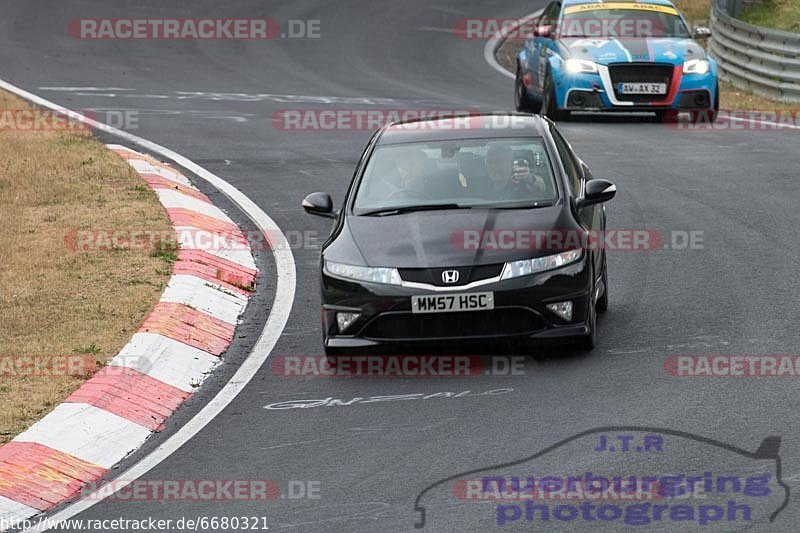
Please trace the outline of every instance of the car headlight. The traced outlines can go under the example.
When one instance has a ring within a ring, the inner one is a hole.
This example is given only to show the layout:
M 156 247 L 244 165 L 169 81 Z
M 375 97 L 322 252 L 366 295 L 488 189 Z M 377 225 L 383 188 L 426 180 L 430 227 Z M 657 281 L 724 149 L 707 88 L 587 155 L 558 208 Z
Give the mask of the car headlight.
M 581 249 L 567 251 L 552 255 L 536 258 L 506 263 L 502 271 L 501 280 L 519 277 L 549 270 L 570 264 L 580 260 L 583 254 Z
M 569 74 L 588 73 L 597 73 L 598 71 L 597 65 L 594 61 L 572 58 L 570 58 L 565 61 L 565 69 Z
M 704 59 L 695 59 L 684 62 L 683 69 L 683 73 L 688 74 L 705 74 L 709 72 L 710 68 L 710 64 L 708 60 Z
M 386 284 L 401 285 L 402 281 L 397 268 L 375 267 L 357 266 L 327 261 L 326 260 L 325 265 L 328 272 L 334 275 L 355 280 Z

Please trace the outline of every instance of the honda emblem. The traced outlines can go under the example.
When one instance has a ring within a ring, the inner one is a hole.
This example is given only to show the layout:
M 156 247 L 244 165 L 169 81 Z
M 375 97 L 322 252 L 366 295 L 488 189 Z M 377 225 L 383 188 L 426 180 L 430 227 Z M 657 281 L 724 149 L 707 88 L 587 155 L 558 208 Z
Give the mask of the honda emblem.
M 450 284 L 457 283 L 459 279 L 459 270 L 446 270 L 442 272 L 442 279 L 443 283 Z

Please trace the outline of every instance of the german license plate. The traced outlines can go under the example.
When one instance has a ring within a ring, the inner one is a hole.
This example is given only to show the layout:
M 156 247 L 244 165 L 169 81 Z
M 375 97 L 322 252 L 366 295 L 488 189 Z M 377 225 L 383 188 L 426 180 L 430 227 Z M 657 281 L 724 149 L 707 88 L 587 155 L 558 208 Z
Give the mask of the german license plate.
M 494 308 L 493 292 L 472 292 L 470 293 L 439 294 L 412 296 L 412 313 L 427 313 L 458 312 L 484 310 L 490 310 Z
M 618 83 L 618 92 L 621 94 L 651 94 L 662 95 L 667 93 L 667 85 L 664 83 Z

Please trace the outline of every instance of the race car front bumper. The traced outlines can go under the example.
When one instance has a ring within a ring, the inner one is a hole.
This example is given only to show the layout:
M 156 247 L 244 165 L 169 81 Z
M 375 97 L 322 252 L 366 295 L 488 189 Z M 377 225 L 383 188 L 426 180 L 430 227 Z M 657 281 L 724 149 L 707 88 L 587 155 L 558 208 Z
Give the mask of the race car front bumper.
M 717 84 L 716 67 L 705 74 L 684 74 L 681 66 L 675 66 L 666 95 L 647 98 L 623 99 L 616 93 L 608 65 L 597 65 L 597 73 L 563 74 L 555 80 L 557 105 L 561 109 L 573 111 L 608 111 L 619 112 L 632 111 L 685 110 L 711 109 L 717 106 Z

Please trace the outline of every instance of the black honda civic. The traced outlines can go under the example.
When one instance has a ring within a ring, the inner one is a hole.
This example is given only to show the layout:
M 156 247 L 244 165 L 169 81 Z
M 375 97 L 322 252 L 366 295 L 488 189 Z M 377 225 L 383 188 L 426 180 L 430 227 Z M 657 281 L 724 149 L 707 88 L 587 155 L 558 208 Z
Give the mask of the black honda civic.
M 407 349 L 412 342 L 507 341 L 523 345 L 533 340 L 571 338 L 588 351 L 596 345 L 596 315 L 608 306 L 607 261 L 601 243 L 606 224 L 604 203 L 614 197 L 617 188 L 607 180 L 594 178 L 550 120 L 533 114 L 475 114 L 392 123 L 376 132 L 363 153 L 339 211 L 334 208 L 330 194 L 319 192 L 308 195 L 301 205 L 309 213 L 335 219 L 335 224 L 321 251 L 322 319 L 325 351 L 330 355 L 362 352 L 383 347 Z

